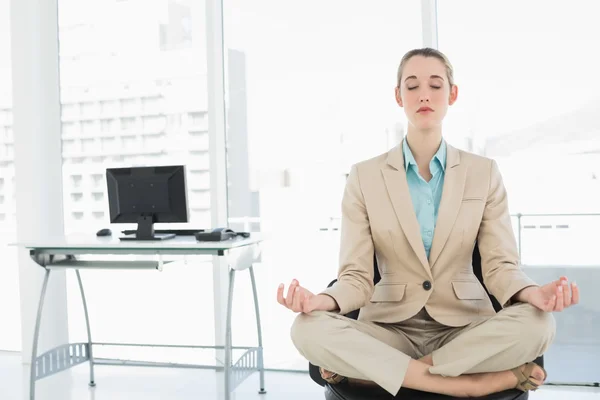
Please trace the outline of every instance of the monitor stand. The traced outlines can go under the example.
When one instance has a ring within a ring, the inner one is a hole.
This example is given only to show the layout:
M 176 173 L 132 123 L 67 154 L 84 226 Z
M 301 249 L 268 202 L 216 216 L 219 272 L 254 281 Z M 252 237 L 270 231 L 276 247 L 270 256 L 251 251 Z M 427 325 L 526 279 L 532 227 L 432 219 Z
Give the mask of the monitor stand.
M 154 219 L 152 215 L 143 215 L 138 218 L 138 223 L 137 232 L 133 234 L 121 236 L 119 240 L 126 241 L 155 241 L 171 239 L 177 236 L 173 233 L 161 233 L 159 234 L 154 232 Z

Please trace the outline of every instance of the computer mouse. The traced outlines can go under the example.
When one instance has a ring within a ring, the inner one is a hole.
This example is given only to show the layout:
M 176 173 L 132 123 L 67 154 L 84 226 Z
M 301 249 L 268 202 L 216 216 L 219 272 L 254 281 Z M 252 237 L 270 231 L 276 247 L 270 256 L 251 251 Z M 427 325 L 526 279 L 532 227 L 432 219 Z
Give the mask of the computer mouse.
M 96 234 L 96 236 L 111 236 L 112 234 L 111 230 L 107 228 L 102 228 L 104 229 L 100 229 Z

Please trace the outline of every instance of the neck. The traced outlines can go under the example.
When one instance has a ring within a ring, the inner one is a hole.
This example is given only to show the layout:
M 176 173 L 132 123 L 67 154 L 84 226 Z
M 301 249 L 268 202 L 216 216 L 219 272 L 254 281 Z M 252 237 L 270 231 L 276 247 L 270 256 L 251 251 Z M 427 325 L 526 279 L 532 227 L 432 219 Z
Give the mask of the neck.
M 406 137 L 406 139 L 417 164 L 421 166 L 429 165 L 429 163 L 439 148 L 442 140 L 441 130 L 435 131 L 419 132 L 412 130 L 409 127 Z

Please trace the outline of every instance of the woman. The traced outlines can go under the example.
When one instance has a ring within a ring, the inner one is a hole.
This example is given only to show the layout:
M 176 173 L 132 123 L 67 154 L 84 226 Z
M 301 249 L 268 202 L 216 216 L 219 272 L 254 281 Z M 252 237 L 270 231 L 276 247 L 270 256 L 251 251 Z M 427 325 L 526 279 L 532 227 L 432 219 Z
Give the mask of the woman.
M 458 89 L 454 82 L 452 65 L 440 51 L 427 48 L 412 50 L 403 57 L 397 74 L 396 101 L 404 109 L 409 123 L 406 137 L 401 144 L 384 154 L 352 166 L 342 201 L 340 268 L 337 283 L 316 296 L 293 279 L 284 297 L 284 284 L 278 286 L 278 303 L 299 314 L 292 327 L 292 339 L 299 352 L 313 364 L 320 366 L 323 378 L 333 384 L 345 381 L 379 385 L 393 395 L 402 387 L 463 397 L 481 396 L 515 387 L 523 391 L 536 389 L 546 378 L 546 372 L 531 361 L 545 352 L 555 336 L 555 321 L 551 312 L 563 310 L 579 301 L 579 289 L 564 277 L 540 287 L 519 269 L 517 249 L 508 210 L 507 196 L 497 164 L 492 160 L 454 148 L 443 140 L 442 122 L 449 106 L 457 100 Z M 485 286 L 505 308 L 497 314 L 472 269 L 472 254 L 476 241 L 479 248 Z M 377 256 L 381 282 L 373 286 L 373 254 Z M 359 320 L 352 320 L 342 315 L 361 308 Z

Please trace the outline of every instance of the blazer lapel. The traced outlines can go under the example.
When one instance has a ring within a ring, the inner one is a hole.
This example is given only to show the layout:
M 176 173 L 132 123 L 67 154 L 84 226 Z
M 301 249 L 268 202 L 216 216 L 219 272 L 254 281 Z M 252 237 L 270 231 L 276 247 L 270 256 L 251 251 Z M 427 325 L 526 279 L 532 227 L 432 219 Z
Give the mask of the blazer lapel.
M 414 210 L 408 186 L 404 164 L 404 158 L 402 152 L 402 144 L 389 151 L 387 163 L 395 169 L 382 169 L 383 175 L 387 190 L 397 218 L 408 241 L 431 278 L 431 273 L 420 233 L 420 228 Z
M 439 211 L 430 253 L 429 265 L 433 268 L 437 260 L 447 241 L 461 206 L 466 178 L 466 165 L 460 163 L 460 154 L 457 149 L 447 144 L 447 163 L 441 200 Z

